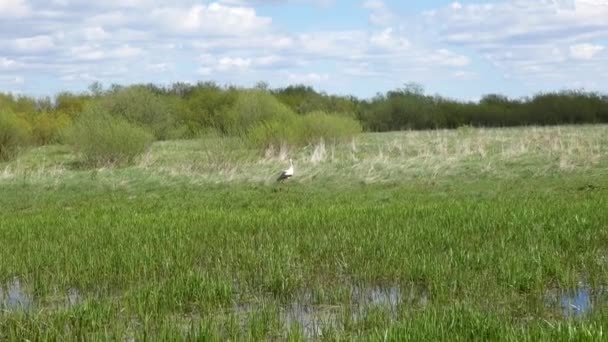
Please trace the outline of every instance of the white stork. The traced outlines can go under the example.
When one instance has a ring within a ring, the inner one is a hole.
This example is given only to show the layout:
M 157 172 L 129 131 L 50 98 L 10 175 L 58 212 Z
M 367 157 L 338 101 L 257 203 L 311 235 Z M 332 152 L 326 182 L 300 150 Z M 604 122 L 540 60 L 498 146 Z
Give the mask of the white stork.
M 291 157 L 289 160 L 290 163 L 290 167 L 287 169 L 282 171 L 278 178 L 277 177 L 277 182 L 281 182 L 287 179 L 288 179 L 294 175 L 294 168 Z

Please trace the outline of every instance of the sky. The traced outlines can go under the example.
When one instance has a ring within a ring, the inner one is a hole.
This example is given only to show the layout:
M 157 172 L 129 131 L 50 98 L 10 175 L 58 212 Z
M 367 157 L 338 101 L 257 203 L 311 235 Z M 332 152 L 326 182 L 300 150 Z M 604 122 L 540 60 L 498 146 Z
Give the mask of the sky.
M 51 96 L 61 91 L 85 92 L 90 84 L 97 81 L 107 87 L 112 84 L 154 83 L 164 85 L 179 82 L 215 81 L 223 85 L 252 86 L 263 80 L 273 88 L 296 84 L 304 84 L 329 93 L 367 98 L 412 82 L 422 85 L 427 93 L 465 100 L 476 100 L 485 94 L 496 93 L 514 97 L 530 96 L 540 92 L 576 89 L 608 93 L 608 0 L 466 0 L 454 1 L 432 0 L 421 1 L 407 0 L 218 0 L 213 1 L 177 0 L 0 0 L 0 91 L 33 96 Z

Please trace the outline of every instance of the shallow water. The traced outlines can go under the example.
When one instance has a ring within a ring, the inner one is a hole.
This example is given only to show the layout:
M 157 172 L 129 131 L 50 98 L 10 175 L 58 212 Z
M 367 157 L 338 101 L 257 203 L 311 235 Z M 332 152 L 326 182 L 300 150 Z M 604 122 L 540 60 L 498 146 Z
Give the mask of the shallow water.
M 0 286 L 0 311 L 9 312 L 26 311 L 36 307 L 53 308 L 67 308 L 75 306 L 83 302 L 84 298 L 79 290 L 73 288 L 68 290 L 67 293 L 57 293 L 49 298 L 39 299 L 34 297 L 31 293 L 27 291 L 27 287 L 17 278 L 3 286 Z
M 403 291 L 399 286 L 354 287 L 351 290 L 350 303 L 330 305 L 321 303 L 313 303 L 314 295 L 310 292 L 305 292 L 297 299 L 281 308 L 279 314 L 282 321 L 287 331 L 294 327 L 299 327 L 307 338 L 313 338 L 322 336 L 324 330 L 344 330 L 344 321 L 350 321 L 354 323 L 364 320 L 371 309 L 379 309 L 388 313 L 390 319 L 395 321 L 398 317 L 399 306 L 403 304 L 421 306 L 425 306 L 428 300 L 428 293 L 412 287 L 410 291 Z M 254 315 L 263 308 L 262 304 L 248 303 L 250 304 L 240 304 L 235 307 L 235 313 Z
M 342 319 L 343 309 L 339 306 L 329 306 L 317 305 L 317 306 L 297 304 L 292 304 L 281 312 L 281 319 L 287 328 L 289 328 L 297 325 L 301 328 L 305 336 L 309 338 L 314 337 L 321 336 L 324 329 L 329 329 L 334 330 L 342 328 Z
M 25 291 L 18 278 L 10 282 L 4 287 L 0 287 L 0 310 L 5 311 L 14 311 L 25 310 L 29 308 L 33 305 L 33 301 L 32 296 L 28 295 Z
M 585 287 L 574 290 L 562 292 L 559 296 L 559 302 L 562 309 L 562 313 L 564 317 L 575 317 L 579 318 L 583 316 L 587 313 L 592 309 L 592 289 Z

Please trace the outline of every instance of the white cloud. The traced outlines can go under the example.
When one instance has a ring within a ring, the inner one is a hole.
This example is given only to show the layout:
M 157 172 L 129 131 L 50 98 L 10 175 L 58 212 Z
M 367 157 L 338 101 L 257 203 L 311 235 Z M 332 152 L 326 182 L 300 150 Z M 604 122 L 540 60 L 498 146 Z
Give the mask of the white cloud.
M 59 78 L 63 81 L 69 82 L 82 81 L 90 82 L 93 81 L 98 81 L 98 78 L 93 76 L 89 73 L 80 73 L 78 74 L 70 74 L 62 76 Z
M 450 66 L 460 67 L 468 65 L 470 61 L 468 57 L 454 53 L 446 49 L 440 49 L 433 52 L 427 56 L 429 63 L 437 65 Z
M 201 67 L 197 69 L 197 74 L 198 74 L 202 76 L 208 76 L 213 74 L 213 69 L 209 67 Z
M 441 38 L 445 41 L 458 44 L 468 44 L 476 46 L 502 43 L 517 44 L 522 43 L 575 40 L 581 36 L 606 36 L 608 32 L 608 0 L 582 0 L 572 1 L 550 0 L 515 0 L 463 5 L 458 2 L 440 9 L 426 12 L 426 17 L 431 27 L 439 28 Z
M 22 67 L 23 65 L 15 60 L 4 57 L 0 57 L 0 70 L 13 70 Z
M 113 27 L 117 27 L 126 26 L 129 22 L 129 17 L 125 13 L 118 11 L 112 11 L 108 12 L 104 12 L 100 14 L 94 14 L 90 17 L 84 20 L 88 25 L 102 26 Z
M 410 48 L 411 44 L 408 40 L 404 38 L 400 38 L 395 36 L 393 28 L 387 28 L 381 32 L 377 34 L 373 34 L 370 39 L 370 42 L 374 45 L 381 48 L 388 49 L 392 49 L 397 50 Z
M 89 45 L 88 44 L 71 48 L 70 54 L 75 60 L 96 61 L 106 59 L 127 59 L 139 56 L 143 51 L 142 49 L 125 45 L 111 48 L 107 48 L 99 44 Z
M 135 47 L 132 47 L 126 44 L 125 45 L 118 47 L 114 49 L 109 52 L 109 57 L 121 59 L 126 59 L 136 57 L 142 54 L 143 50 L 139 48 Z
M 368 36 L 366 32 L 360 31 L 331 31 L 327 32 L 319 32 L 300 34 L 297 38 L 295 44 L 301 52 L 318 56 L 329 57 L 347 58 L 351 56 L 358 55 L 365 53 L 367 46 Z
M 452 73 L 451 72 L 451 77 L 458 80 L 472 80 L 478 78 L 478 74 L 476 72 L 461 70 L 459 70 Z
M 217 65 L 217 70 L 224 71 L 234 69 L 248 69 L 251 65 L 253 61 L 249 58 L 241 58 L 239 57 L 235 58 L 227 57 L 223 57 L 218 60 Z
M 160 21 L 165 28 L 173 32 L 180 33 L 201 33 L 221 35 L 243 35 L 266 30 L 271 26 L 272 19 L 258 16 L 253 8 L 247 7 L 238 7 L 228 6 L 218 3 L 210 3 L 209 5 L 201 4 L 186 8 L 172 7 L 164 8 L 160 8 L 153 10 L 151 15 L 154 20 Z
M 233 57 L 227 56 L 219 57 L 209 54 L 202 54 L 199 59 L 201 63 L 201 67 L 198 68 L 198 73 L 202 75 L 208 75 L 219 72 L 241 71 L 246 71 L 256 69 L 261 69 L 279 65 L 285 62 L 284 58 L 277 55 L 267 55 L 252 57 Z
M 156 72 L 165 72 L 173 69 L 174 67 L 172 64 L 168 63 L 150 63 L 146 65 L 146 70 L 148 70 Z
M 370 12 L 369 20 L 371 24 L 382 26 L 390 26 L 393 22 L 395 20 L 395 16 L 388 7 L 382 0 L 366 0 L 363 4 L 364 8 L 369 10 Z
M 25 83 L 25 79 L 23 76 L 19 75 L 0 75 L 0 84 L 2 83 L 6 83 L 12 85 L 21 85 Z
M 530 85 L 550 80 L 554 84 L 565 82 L 573 84 L 581 77 L 592 75 L 594 70 L 605 70 L 606 60 L 600 57 L 604 46 L 588 42 L 608 40 L 608 0 L 514 0 L 464 4 L 455 2 L 448 6 L 426 12 L 425 17 L 427 30 L 434 31 L 438 40 L 477 53 L 510 79 L 524 81 Z M 577 61 L 584 61 L 584 64 L 575 64 Z
M 24 0 L 0 0 L 0 18 L 4 17 L 9 18 L 14 17 L 23 17 L 29 15 L 31 11 L 30 7 L 27 4 Z
M 94 46 L 92 45 L 84 45 L 72 47 L 70 51 L 70 55 L 77 60 L 90 60 L 92 61 L 99 60 L 105 57 L 105 53 L 101 49 L 99 45 Z
M 288 74 L 288 78 L 289 82 L 293 83 L 302 84 L 317 84 L 329 80 L 329 74 L 320 74 L 312 72 L 312 73 L 299 74 L 293 73 Z
M 453 2 L 450 6 L 452 9 L 457 10 L 461 9 L 462 8 L 462 4 L 458 2 Z
M 573 59 L 585 60 L 590 60 L 594 58 L 598 53 L 604 50 L 604 46 L 586 43 L 572 45 L 569 47 L 570 55 Z
M 111 37 L 111 35 L 100 26 L 96 26 L 94 27 L 87 27 L 83 29 L 83 33 L 84 37 L 87 41 L 92 41 L 103 40 Z
M 266 55 L 268 56 L 264 56 L 258 57 L 254 60 L 256 65 L 261 66 L 271 66 L 279 64 L 283 62 L 284 62 L 284 58 L 281 57 L 277 55 Z
M 46 51 L 51 49 L 55 47 L 54 40 L 52 36 L 46 35 L 39 35 L 35 36 L 15 39 L 13 42 L 14 47 L 19 51 L 24 52 L 37 52 Z

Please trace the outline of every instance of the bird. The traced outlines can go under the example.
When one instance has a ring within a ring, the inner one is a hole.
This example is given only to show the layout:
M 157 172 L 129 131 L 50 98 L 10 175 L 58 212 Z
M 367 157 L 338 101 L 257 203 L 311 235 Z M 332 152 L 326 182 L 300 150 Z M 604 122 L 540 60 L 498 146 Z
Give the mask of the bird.
M 281 182 L 292 177 L 294 174 L 294 168 L 293 163 L 291 157 L 289 160 L 290 163 L 290 167 L 287 169 L 282 171 L 278 178 L 277 177 L 277 182 Z

